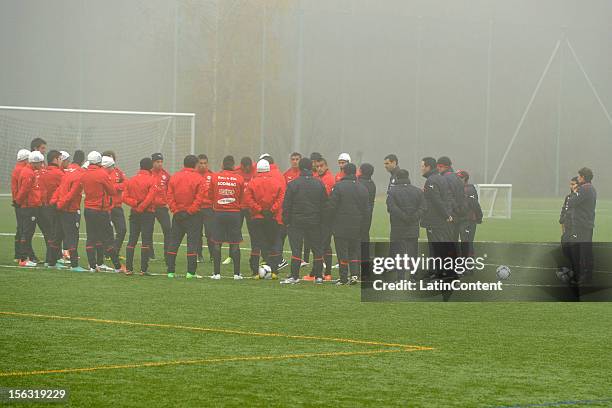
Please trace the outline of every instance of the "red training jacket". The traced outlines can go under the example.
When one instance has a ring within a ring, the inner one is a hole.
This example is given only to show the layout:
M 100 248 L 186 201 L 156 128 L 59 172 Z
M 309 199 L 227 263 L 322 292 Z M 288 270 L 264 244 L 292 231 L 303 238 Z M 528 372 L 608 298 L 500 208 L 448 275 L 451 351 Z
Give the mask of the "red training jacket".
M 46 206 L 51 204 L 52 198 L 61 183 L 64 175 L 64 171 L 54 164 L 49 164 L 45 172 L 41 174 L 40 178 L 40 182 L 42 191 L 42 204 Z
M 42 189 L 39 181 L 41 174 L 40 170 L 35 170 L 31 165 L 27 165 L 21 170 L 18 182 L 16 199 L 15 200 L 20 207 L 27 208 L 33 208 L 42 206 Z
M 241 210 L 242 199 L 244 190 L 244 182 L 241 176 L 234 171 L 228 170 L 222 170 L 222 171 L 213 175 L 209 191 L 209 197 L 212 201 L 212 207 L 215 211 L 236 212 Z
M 112 184 L 107 170 L 95 164 L 91 164 L 81 175 L 79 183 L 73 186 L 66 200 L 72 201 L 77 194 L 81 194 L 81 190 L 85 193 L 84 208 L 99 211 L 110 211 L 109 199 L 115 192 L 114 188 Z
M 209 190 L 214 173 L 209 170 L 204 173 L 199 173 L 203 179 L 202 189 L 201 194 L 202 194 L 201 203 L 202 208 L 212 208 L 212 201 L 209 196 Z
M 285 181 L 287 184 L 300 176 L 300 171 L 298 167 L 291 167 L 283 174 Z
M 325 187 L 328 196 L 330 196 L 332 190 L 336 182 L 335 178 L 329 170 L 325 170 L 327 171 L 322 175 L 316 174 L 316 178 L 320 179 L 323 184 Z
M 285 188 L 284 184 L 268 172 L 263 172 L 257 174 L 250 182 L 245 191 L 245 197 L 244 201 L 250 210 L 252 219 L 263 218 L 262 211 L 269 210 L 273 213 L 274 217 L 279 224 L 282 224 L 282 207 L 284 198 Z
M 141 169 L 135 176 L 125 182 L 123 193 L 123 201 L 133 209 L 133 211 L 141 213 L 144 212 L 154 212 L 155 210 L 154 200 L 158 193 L 158 188 L 155 183 L 155 180 L 150 171 Z
M 17 162 L 13 170 L 11 178 L 11 187 L 12 199 L 15 200 L 17 195 L 19 177 L 22 169 L 27 166 L 28 163 L 27 160 L 23 160 L 25 161 L 21 161 Z
M 155 198 L 154 203 L 156 208 L 163 207 L 167 206 L 167 193 L 168 187 L 170 180 L 170 174 L 164 169 L 157 170 L 153 168 L 152 172 L 155 182 L 158 188 L 158 192 Z
M 121 207 L 123 202 L 122 195 L 125 187 L 125 183 L 127 179 L 123 171 L 117 167 L 111 168 L 110 174 L 111 182 L 113 183 L 114 187 L 116 193 L 111 197 L 112 201 L 112 208 L 116 208 Z
M 170 180 L 168 187 L 166 196 L 169 207 L 172 213 L 177 213 L 182 211 L 186 211 L 190 214 L 195 214 L 201 208 L 203 183 L 202 177 L 194 168 L 185 168 L 175 173 Z
M 66 170 L 60 186 L 56 190 L 51 200 L 51 204 L 56 204 L 58 209 L 58 210 L 66 212 L 76 212 L 80 210 L 82 197 L 81 193 L 82 189 L 80 187 L 80 178 L 86 170 L 75 164 L 71 164 Z M 71 198 L 70 194 L 73 188 L 78 189 L 78 194 L 75 193 Z

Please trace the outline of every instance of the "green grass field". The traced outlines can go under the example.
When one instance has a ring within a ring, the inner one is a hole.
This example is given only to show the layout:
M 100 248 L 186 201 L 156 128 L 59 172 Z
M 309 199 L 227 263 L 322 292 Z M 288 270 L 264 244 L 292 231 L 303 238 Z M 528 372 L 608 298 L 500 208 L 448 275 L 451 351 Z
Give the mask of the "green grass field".
M 518 406 L 612 406 L 611 358 L 612 306 L 608 303 L 360 303 L 360 287 L 302 284 L 284 288 L 275 281 L 191 280 L 95 273 L 78 274 L 56 270 L 15 268 L 13 258 L 14 218 L 8 199 L 1 199 L 0 214 L 0 387 L 70 389 L 70 406 L 324 406 L 481 407 Z M 562 200 L 514 200 L 513 220 L 486 220 L 478 229 L 477 240 L 554 242 L 559 239 L 558 210 Z M 595 240 L 610 241 L 612 236 L 612 201 L 599 201 Z M 378 201 L 372 237 L 386 237 L 388 224 L 383 201 Z M 212 264 L 200 264 L 198 273 L 209 276 Z M 161 262 L 155 262 L 151 272 L 165 273 Z M 42 239 L 36 237 L 37 254 L 42 255 Z M 243 251 L 243 273 L 247 274 L 247 251 Z M 177 271 L 184 266 L 184 247 Z M 230 265 L 221 273 L 231 278 Z

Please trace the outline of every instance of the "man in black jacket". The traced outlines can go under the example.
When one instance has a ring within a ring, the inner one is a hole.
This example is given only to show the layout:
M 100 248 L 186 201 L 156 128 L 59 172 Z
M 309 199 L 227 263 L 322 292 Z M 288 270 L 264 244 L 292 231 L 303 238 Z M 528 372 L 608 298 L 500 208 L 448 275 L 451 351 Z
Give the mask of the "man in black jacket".
M 564 255 L 571 260 L 571 248 L 570 237 L 572 230 L 571 224 L 572 218 L 572 212 L 569 208 L 569 203 L 573 196 L 577 193 L 579 186 L 577 176 L 570 179 L 570 191 L 566 196 L 560 213 L 559 222 L 561 226 L 561 245 Z
M 438 172 L 436 166 L 437 162 L 435 158 L 431 157 L 424 157 L 421 162 L 421 174 L 426 180 L 424 186 L 424 196 L 426 201 L 427 209 L 421 221 L 421 226 L 426 229 L 429 246 L 429 256 L 444 258 L 450 254 L 454 253 L 450 223 L 454 222 L 448 205 L 449 199 L 449 191 L 448 184 L 445 180 Z M 432 271 L 432 277 L 442 277 L 444 274 L 441 268 Z
M 572 244 L 572 262 L 573 270 L 575 274 L 572 283 L 580 284 L 589 282 L 592 278 L 593 264 L 592 243 L 597 195 L 595 189 L 592 184 L 593 174 L 591 169 L 585 167 L 578 170 L 578 181 L 579 185 L 578 190 L 575 195 L 571 197 L 568 203 L 568 210 L 571 214 L 571 231 L 569 239 Z
M 317 179 L 313 177 L 311 159 L 303 158 L 299 161 L 300 177 L 288 183 L 284 198 L 282 216 L 283 222 L 287 227 L 287 231 L 292 253 L 291 262 L 291 276 L 280 282 L 284 284 L 295 284 L 299 282 L 299 270 L 302 261 L 301 257 L 304 244 L 308 245 L 314 253 L 313 262 L 313 270 L 317 283 L 322 283 L 322 267 L 323 259 L 321 247 L 321 233 L 322 213 L 327 201 L 327 196 L 324 185 Z
M 347 163 L 343 168 L 344 176 L 333 188 L 329 202 L 329 214 L 332 221 L 332 227 L 337 255 L 340 267 L 340 279 L 336 284 L 341 285 L 349 284 L 357 281 L 360 275 L 361 253 L 360 243 L 367 225 L 369 212 L 368 193 L 367 188 L 356 180 L 356 166 L 352 163 Z M 351 278 L 349 281 L 349 269 Z
M 452 240 L 454 242 L 458 242 L 459 236 L 459 226 L 465 215 L 465 201 L 464 184 L 456 175 L 452 167 L 452 163 L 449 157 L 443 156 L 437 159 L 437 168 L 438 172 L 448 184 L 449 193 L 447 201 L 447 205 L 450 213 L 454 221 L 450 224 L 449 223 Z
M 371 164 L 367 163 L 363 163 L 360 167 L 360 175 L 358 178 L 358 182 L 365 186 L 368 192 L 368 202 L 369 206 L 368 210 L 368 216 L 366 224 L 366 228 L 362 237 L 362 241 L 369 242 L 369 233 L 372 221 L 372 217 L 376 194 L 376 186 L 372 179 L 374 168 Z
M 465 213 L 458 223 L 459 237 L 461 242 L 460 247 L 460 255 L 464 257 L 474 257 L 474 248 L 473 244 L 475 237 L 477 223 L 481 225 L 483 216 L 482 210 L 479 201 L 478 193 L 474 185 L 469 183 L 469 173 L 464 170 L 459 170 L 456 174 L 459 179 L 464 183 L 465 207 Z
M 390 256 L 401 255 L 405 254 L 410 257 L 418 257 L 418 241 L 420 229 L 419 223 L 426 210 L 426 204 L 424 194 L 422 190 L 410 184 L 409 175 L 409 171 L 401 169 L 397 173 L 394 182 L 389 189 L 386 202 L 390 220 L 391 231 L 390 232 Z M 403 280 L 405 271 L 400 270 L 398 274 L 398 280 Z
M 394 154 L 388 154 L 384 159 L 383 163 L 386 171 L 390 173 L 390 179 L 388 184 L 387 191 L 389 191 L 389 189 L 394 182 L 396 177 L 397 173 L 400 169 L 398 162 L 398 157 Z

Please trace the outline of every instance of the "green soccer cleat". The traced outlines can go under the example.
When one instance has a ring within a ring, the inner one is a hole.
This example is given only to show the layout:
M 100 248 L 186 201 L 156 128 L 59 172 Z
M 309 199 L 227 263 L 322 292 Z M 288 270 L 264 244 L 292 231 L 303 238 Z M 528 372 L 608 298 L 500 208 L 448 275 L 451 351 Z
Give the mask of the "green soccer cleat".
M 174 278 L 174 273 L 168 273 L 167 276 L 169 278 Z
M 190 279 L 195 278 L 195 274 L 193 274 L 187 273 L 186 275 L 186 279 Z
M 71 267 L 70 270 L 72 272 L 88 272 L 89 270 L 84 268 L 80 266 L 76 266 L 78 267 Z

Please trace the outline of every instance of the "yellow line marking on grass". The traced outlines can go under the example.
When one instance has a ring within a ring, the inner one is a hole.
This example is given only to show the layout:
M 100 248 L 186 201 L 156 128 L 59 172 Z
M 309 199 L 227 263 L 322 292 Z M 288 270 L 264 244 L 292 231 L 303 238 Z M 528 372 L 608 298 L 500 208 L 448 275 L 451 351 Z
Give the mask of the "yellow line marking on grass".
M 393 347 L 412 350 L 433 350 L 432 347 L 381 342 L 375 341 L 362 340 L 305 335 L 293 335 L 278 333 L 268 333 L 230 329 L 209 328 L 157 323 L 149 323 L 115 320 L 81 317 L 50 315 L 4 311 L 0 311 L 0 315 L 39 318 L 92 322 L 99 323 L 124 325 L 171 329 L 185 330 L 227 334 L 266 337 L 276 337 L 305 340 L 314 340 L 345 343 L 376 346 Z
M 353 352 L 336 352 L 314 353 L 252 356 L 238 356 L 190 360 L 181 360 L 125 364 L 115 365 L 106 365 L 78 368 L 72 368 L 45 370 L 13 372 L 0 372 L 0 377 L 32 376 L 38 375 L 68 373 L 89 372 L 102 370 L 129 369 L 149 367 L 160 367 L 174 365 L 191 365 L 221 363 L 233 362 L 256 361 L 265 361 L 295 359 L 305 358 L 328 357 L 359 356 L 379 354 L 418 351 L 415 349 L 384 349 L 380 350 Z

